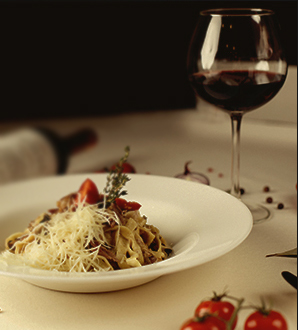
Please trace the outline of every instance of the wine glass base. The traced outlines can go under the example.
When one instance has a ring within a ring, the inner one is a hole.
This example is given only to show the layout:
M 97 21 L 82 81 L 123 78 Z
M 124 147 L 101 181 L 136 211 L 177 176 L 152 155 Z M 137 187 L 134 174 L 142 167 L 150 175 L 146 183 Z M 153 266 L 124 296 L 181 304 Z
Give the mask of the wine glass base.
M 248 207 L 252 214 L 253 218 L 253 224 L 258 224 L 268 220 L 272 217 L 272 212 L 271 214 L 270 210 L 263 206 L 262 205 L 249 203 L 244 202 L 244 204 Z

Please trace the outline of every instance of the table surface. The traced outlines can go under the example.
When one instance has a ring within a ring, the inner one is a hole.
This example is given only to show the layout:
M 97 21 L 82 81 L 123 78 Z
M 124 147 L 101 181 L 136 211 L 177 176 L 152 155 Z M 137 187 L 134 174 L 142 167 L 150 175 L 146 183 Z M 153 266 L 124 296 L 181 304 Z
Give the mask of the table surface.
M 254 226 L 248 238 L 236 248 L 222 257 L 199 266 L 162 277 L 141 286 L 121 291 L 90 294 L 57 292 L 40 288 L 15 278 L 0 276 L 0 328 L 5 330 L 66 329 L 124 329 L 168 330 L 179 329 L 182 323 L 191 316 L 200 301 L 212 295 L 213 291 L 220 293 L 226 289 L 232 296 L 243 297 L 248 304 L 259 304 L 260 297 L 273 302 L 275 309 L 283 313 L 291 330 L 297 329 L 297 291 L 282 279 L 281 272 L 287 270 L 297 274 L 297 259 L 283 258 L 266 258 L 267 254 L 288 250 L 297 246 L 297 206 L 296 202 L 297 136 L 295 100 L 296 89 L 292 90 L 292 84 L 288 83 L 277 97 L 270 104 L 275 117 L 249 115 L 243 119 L 241 139 L 241 185 L 245 190 L 243 201 L 249 198 L 268 206 L 274 215 L 270 220 Z M 97 131 L 100 139 L 97 147 L 72 157 L 67 174 L 93 172 L 115 163 L 122 156 L 124 147 L 129 144 L 131 151 L 129 162 L 135 166 L 137 172 L 172 177 L 182 172 L 186 161 L 192 161 L 190 167 L 192 171 L 204 173 L 210 178 L 211 186 L 226 190 L 230 184 L 231 137 L 230 120 L 226 114 L 215 111 L 199 102 L 196 109 L 134 113 L 110 117 L 46 121 L 46 125 L 64 134 L 88 125 Z M 236 330 L 243 329 L 244 320 L 252 310 L 242 310 Z M 267 205 L 265 201 L 268 196 L 273 197 L 274 203 Z M 286 206 L 281 211 L 277 209 L 277 202 L 281 202 Z M 262 191 L 266 184 L 272 189 L 268 194 Z M 16 123 L 2 128 L 9 129 L 22 125 Z M 291 77 L 296 74 L 296 67 L 291 72 Z

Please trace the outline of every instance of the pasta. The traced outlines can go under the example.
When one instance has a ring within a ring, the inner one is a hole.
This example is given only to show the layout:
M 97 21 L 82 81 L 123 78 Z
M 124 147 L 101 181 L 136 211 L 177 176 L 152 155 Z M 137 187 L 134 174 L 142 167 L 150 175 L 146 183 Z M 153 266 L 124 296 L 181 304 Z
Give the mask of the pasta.
M 172 250 L 157 228 L 147 223 L 147 217 L 141 214 L 139 208 L 140 204 L 133 202 L 128 202 L 122 198 L 118 198 L 106 207 L 104 195 L 98 195 L 101 201 L 94 204 L 88 203 L 86 197 L 82 200 L 77 198 L 78 194 L 74 193 L 60 199 L 57 203 L 57 208 L 41 214 L 34 220 L 30 222 L 28 226 L 23 232 L 15 233 L 8 237 L 5 242 L 5 251 L 1 254 L 1 259 L 13 264 L 24 265 L 47 270 L 67 272 L 95 272 L 116 270 L 142 266 L 161 261 L 168 258 Z M 137 204 L 139 207 L 131 207 Z

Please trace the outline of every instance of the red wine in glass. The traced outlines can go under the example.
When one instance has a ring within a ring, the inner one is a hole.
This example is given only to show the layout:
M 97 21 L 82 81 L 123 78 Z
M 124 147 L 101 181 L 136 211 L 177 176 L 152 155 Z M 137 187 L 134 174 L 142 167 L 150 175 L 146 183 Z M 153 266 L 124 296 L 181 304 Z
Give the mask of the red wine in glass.
M 278 73 L 263 71 L 255 71 L 236 70 L 232 71 L 213 71 L 201 72 L 192 74 L 189 78 L 191 84 L 198 95 L 210 103 L 227 111 L 246 112 L 253 110 L 270 101 L 278 92 L 284 83 L 286 76 Z
M 287 65 L 281 41 L 279 25 L 275 15 L 271 10 L 254 8 L 222 8 L 202 11 L 190 43 L 187 61 L 187 66 L 189 81 L 196 94 L 219 109 L 229 114 L 232 126 L 232 136 L 231 195 L 241 200 L 241 194 L 239 181 L 240 167 L 240 129 L 243 115 L 248 112 L 257 109 L 271 100 L 279 91 L 283 85 L 287 74 Z M 253 216 L 254 223 L 258 223 L 271 217 L 270 211 L 262 205 L 245 202 Z

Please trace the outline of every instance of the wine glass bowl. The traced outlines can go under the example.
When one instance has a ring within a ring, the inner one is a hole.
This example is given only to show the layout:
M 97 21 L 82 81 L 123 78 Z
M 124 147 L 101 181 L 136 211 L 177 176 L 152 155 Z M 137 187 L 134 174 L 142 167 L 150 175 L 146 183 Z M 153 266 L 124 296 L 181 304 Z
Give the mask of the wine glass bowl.
M 230 193 L 239 199 L 241 195 L 239 182 L 240 160 L 240 129 L 243 115 L 248 112 L 257 109 L 272 99 L 282 87 L 286 78 L 288 68 L 281 41 L 278 21 L 273 11 L 265 9 L 243 8 L 228 8 L 226 9 L 213 9 L 202 11 L 190 43 L 187 61 L 187 68 L 189 80 L 197 96 L 214 105 L 219 109 L 229 114 L 232 126 L 232 181 Z M 249 207 L 253 215 L 255 223 L 270 218 L 270 213 L 266 208 L 254 205 Z

